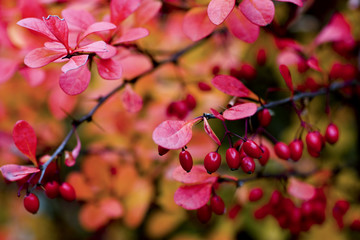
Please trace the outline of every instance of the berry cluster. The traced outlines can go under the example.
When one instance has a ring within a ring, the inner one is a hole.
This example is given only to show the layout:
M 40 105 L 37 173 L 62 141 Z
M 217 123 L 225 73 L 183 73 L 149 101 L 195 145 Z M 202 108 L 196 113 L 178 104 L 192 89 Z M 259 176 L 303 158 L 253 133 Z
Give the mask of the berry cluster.
M 205 223 L 204 224 L 210 221 L 212 214 L 213 213 L 214 213 L 218 215 L 223 215 L 225 212 L 225 205 L 221 197 L 215 194 L 214 193 L 210 200 L 210 204 L 206 204 L 197 210 L 197 217 L 201 223 Z
M 191 111 L 196 107 L 196 100 L 193 95 L 189 94 L 187 94 L 185 98 L 185 99 L 173 102 L 170 103 L 166 110 L 167 116 L 171 117 L 175 117 L 180 120 L 182 120 L 186 118 L 186 117 L 189 113 Z

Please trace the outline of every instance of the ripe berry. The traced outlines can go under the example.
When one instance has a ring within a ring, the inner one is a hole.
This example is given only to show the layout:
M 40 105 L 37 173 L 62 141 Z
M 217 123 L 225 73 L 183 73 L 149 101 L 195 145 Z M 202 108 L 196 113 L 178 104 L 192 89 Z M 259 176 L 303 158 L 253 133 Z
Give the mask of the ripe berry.
M 274 147 L 275 152 L 277 156 L 281 159 L 288 160 L 290 157 L 291 156 L 289 146 L 282 142 L 277 142 Z
M 158 146 L 158 154 L 161 156 L 165 155 L 168 151 L 169 153 L 169 149 L 167 149 L 159 145 Z
M 257 201 L 262 198 L 263 194 L 263 190 L 260 188 L 255 188 L 251 190 L 249 194 L 249 201 L 253 202 Z
M 350 229 L 354 231 L 360 231 L 360 219 L 354 219 L 352 223 L 350 225 Z
M 271 206 L 268 204 L 267 204 L 263 206 L 254 211 L 254 218 L 259 220 L 264 218 L 269 214 L 271 213 Z
M 336 217 L 345 215 L 345 214 L 348 210 L 350 206 L 349 202 L 345 200 L 338 200 L 335 204 L 333 210 L 333 215 L 335 219 Z
M 317 131 L 312 131 L 314 132 L 309 132 L 306 137 L 307 148 L 308 148 L 310 154 L 310 151 L 318 153 L 321 151 L 323 144 L 323 142 L 321 134 Z
M 67 201 L 74 201 L 76 198 L 76 194 L 74 189 L 73 186 L 66 182 L 62 183 L 59 189 L 60 193 L 61 197 Z
M 272 119 L 272 117 L 269 110 L 265 108 L 265 109 L 262 110 L 258 112 L 257 116 L 259 121 L 259 124 L 263 127 L 267 127 L 270 123 Z
M 208 173 L 210 174 L 216 171 L 220 167 L 221 161 L 221 155 L 219 153 L 215 152 L 211 152 L 207 154 L 204 160 L 204 166 Z
M 253 158 L 246 156 L 248 157 L 244 157 L 241 162 L 241 166 L 242 170 L 246 173 L 251 174 L 255 171 L 255 163 L 253 159 Z
M 211 90 L 211 86 L 204 82 L 198 82 L 198 88 L 203 91 L 210 91 Z
M 212 72 L 213 75 L 218 75 L 221 69 L 220 70 L 220 66 L 216 65 L 214 67 L 213 65 Z
M 262 153 L 262 152 L 260 148 L 255 142 L 251 140 L 246 140 L 248 141 L 244 142 L 243 147 L 244 151 L 249 157 L 254 158 L 260 158 Z
M 190 172 L 192 168 L 193 164 L 193 160 L 191 155 L 188 151 L 184 150 L 179 153 L 179 160 L 182 167 L 185 171 Z
M 173 112 L 176 117 L 181 120 L 183 120 L 187 115 L 189 111 L 187 105 L 185 101 L 178 101 L 174 103 L 173 108 Z
M 33 214 L 37 213 L 37 212 L 39 208 L 39 200 L 37 196 L 35 194 L 31 193 L 29 195 L 25 196 L 24 201 L 24 206 L 27 211 Z
M 232 206 L 228 212 L 228 217 L 231 219 L 235 219 L 240 211 L 241 209 L 241 205 L 237 204 L 233 206 L 233 208 Z
M 224 214 L 225 210 L 225 205 L 222 199 L 217 195 L 213 195 L 210 200 L 210 205 L 212 210 L 215 214 L 220 215 Z
M 196 106 L 197 102 L 196 104 L 196 100 L 193 95 L 189 94 L 188 93 L 185 99 L 185 102 L 189 111 L 193 110 Z
M 260 145 L 260 149 L 261 148 L 263 152 L 261 153 L 261 157 L 259 158 L 259 162 L 262 166 L 266 165 L 266 164 L 268 161 L 270 157 L 270 152 L 268 148 L 264 145 Z
M 45 187 L 45 192 L 48 198 L 52 198 L 50 199 L 56 198 L 59 194 L 59 185 L 56 181 L 46 182 L 44 189 Z
M 257 53 L 257 59 L 256 57 L 257 64 L 261 66 L 265 65 L 266 61 L 266 57 L 267 58 L 265 49 L 259 49 Z
M 240 153 L 234 148 L 228 148 L 226 152 L 226 161 L 228 165 L 231 170 L 237 170 L 240 166 L 241 159 L 240 157 Z
M 294 139 L 289 145 L 290 152 L 290 156 L 293 161 L 297 161 L 301 158 L 303 150 L 303 142 L 299 139 Z
M 242 65 L 240 69 L 242 77 L 247 80 L 251 80 L 255 78 L 257 73 L 255 68 L 251 65 L 247 63 L 246 63 L 242 64 Z
M 200 222 L 204 224 L 210 221 L 212 212 L 210 211 L 212 211 L 210 206 L 206 204 L 204 206 L 198 209 L 197 210 L 197 218 L 198 218 Z
M 327 127 L 325 134 L 325 139 L 328 143 L 333 144 L 337 142 L 339 137 L 339 131 L 336 125 L 332 123 L 330 123 Z

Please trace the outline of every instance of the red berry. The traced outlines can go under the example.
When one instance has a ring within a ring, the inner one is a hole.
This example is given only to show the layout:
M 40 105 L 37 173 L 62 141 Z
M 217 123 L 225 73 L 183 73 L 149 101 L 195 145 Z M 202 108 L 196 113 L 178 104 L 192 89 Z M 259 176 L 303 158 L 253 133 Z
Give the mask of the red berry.
M 159 145 L 158 146 L 158 154 L 161 156 L 165 155 L 168 151 L 169 153 L 169 149 L 167 149 Z
M 185 171 L 190 172 L 193 166 L 193 160 L 191 155 L 188 151 L 184 150 L 179 153 L 179 160 L 182 167 Z
M 333 144 L 337 142 L 339 137 L 339 131 L 336 125 L 332 123 L 330 123 L 327 127 L 325 134 L 325 139 L 328 143 Z
M 267 127 L 270 123 L 272 119 L 272 117 L 269 110 L 265 108 L 265 109 L 262 110 L 258 112 L 257 116 L 259 121 L 259 124 L 263 127 Z
M 211 152 L 207 154 L 204 160 L 204 166 L 208 173 L 210 174 L 216 171 L 220 167 L 221 163 L 221 155 L 219 153 L 215 152 Z
M 242 170 L 246 173 L 251 174 L 255 171 L 255 163 L 253 159 L 254 158 L 248 157 L 244 157 L 241 162 L 241 166 Z
M 262 198 L 263 194 L 263 190 L 260 188 L 255 188 L 251 190 L 249 194 L 249 201 L 253 202 L 257 201 Z
M 256 57 L 257 63 L 257 64 L 261 66 L 265 65 L 267 56 L 266 57 L 266 53 L 265 49 L 259 49 L 257 53 L 257 59 Z
M 39 209 L 39 205 L 40 205 L 38 197 L 35 194 L 31 193 L 29 195 L 25 196 L 24 201 L 24 206 L 27 211 L 33 214 L 37 213 L 38 209 Z
M 229 212 L 228 210 L 228 215 L 230 219 L 235 219 L 239 212 L 240 212 L 241 208 L 241 206 L 237 204 L 230 208 Z
M 217 195 L 213 195 L 210 200 L 210 205 L 212 210 L 215 214 L 220 215 L 224 214 L 225 210 L 225 205 L 222 199 Z
M 46 182 L 44 189 L 45 187 L 45 192 L 48 198 L 52 198 L 50 199 L 56 198 L 59 194 L 59 185 L 56 181 Z
M 290 157 L 291 156 L 289 146 L 282 142 L 277 142 L 274 147 L 275 152 L 276 154 L 279 158 L 284 160 L 288 160 Z
M 214 67 L 213 65 L 212 71 L 213 75 L 218 75 L 220 71 L 220 66 L 216 65 Z
M 189 111 L 189 110 L 185 101 L 178 101 L 174 103 L 173 108 L 174 115 L 179 119 L 181 120 L 185 118 L 187 115 Z
M 276 207 L 280 205 L 283 198 L 281 193 L 277 190 L 274 190 L 270 198 L 269 203 L 270 204 L 272 208 Z
M 64 200 L 65 199 L 67 201 L 74 201 L 76 198 L 76 194 L 74 189 L 73 186 L 66 182 L 62 183 L 59 189 L 60 190 L 60 194 Z
M 211 90 L 211 86 L 204 82 L 198 82 L 198 88 L 203 91 L 210 91 Z
M 196 106 L 197 102 L 196 104 L 196 100 L 193 95 L 189 94 L 188 93 L 185 99 L 185 102 L 189 111 L 193 110 Z
M 350 226 L 350 229 L 354 231 L 360 231 L 360 219 L 357 219 L 353 220 L 353 221 Z
M 231 170 L 237 170 L 240 166 L 241 159 L 240 157 L 240 153 L 234 148 L 228 148 L 226 152 L 226 161 L 228 165 Z
M 334 218 L 338 218 L 336 217 L 340 216 L 342 217 L 348 210 L 350 206 L 349 202 L 345 200 L 338 200 L 335 204 L 333 210 L 333 214 Z
M 260 158 L 262 153 L 262 152 L 260 148 L 255 142 L 251 140 L 246 140 L 248 141 L 244 142 L 243 147 L 244 152 L 250 157 L 253 158 Z
M 301 158 L 303 150 L 303 142 L 299 139 L 294 139 L 289 145 L 290 152 L 290 156 L 293 161 L 297 161 Z
M 258 220 L 265 218 L 268 214 L 269 215 L 271 211 L 271 206 L 267 204 L 263 206 L 254 211 L 254 215 L 255 219 L 259 219 Z
M 299 73 L 303 73 L 307 71 L 309 68 L 305 59 L 301 59 L 298 63 L 297 68 Z
M 321 150 L 323 146 L 323 142 L 321 134 L 317 131 L 312 131 L 314 132 L 309 132 L 306 137 L 306 142 L 309 153 L 312 152 L 314 152 L 319 153 Z
M 255 78 L 257 73 L 255 68 L 251 65 L 247 63 L 243 63 L 245 64 L 242 64 L 241 69 L 240 69 L 242 77 L 247 80 L 251 80 Z
M 263 152 L 261 153 L 261 157 L 259 158 L 259 162 L 262 166 L 266 165 L 266 164 L 268 161 L 270 157 L 270 152 L 268 148 L 264 145 L 260 145 L 260 149 L 261 148 Z
M 197 210 L 197 216 L 200 222 L 204 224 L 210 221 L 211 217 L 212 211 L 210 206 L 206 204 L 202 207 L 198 209 Z
M 334 80 L 340 78 L 341 78 L 342 74 L 342 64 L 337 62 L 332 65 L 329 75 L 329 78 Z

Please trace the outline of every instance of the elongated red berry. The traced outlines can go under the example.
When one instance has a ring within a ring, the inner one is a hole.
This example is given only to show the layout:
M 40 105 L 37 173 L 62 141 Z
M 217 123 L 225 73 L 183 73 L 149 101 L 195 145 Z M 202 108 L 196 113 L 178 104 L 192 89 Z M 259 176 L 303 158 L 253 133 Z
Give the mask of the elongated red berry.
M 61 197 L 67 201 L 74 201 L 76 198 L 76 194 L 74 189 L 72 185 L 66 182 L 62 183 L 59 189 L 60 193 Z
M 260 49 L 258 50 L 256 60 L 258 65 L 262 66 L 265 65 L 267 58 L 265 49 L 261 48 L 263 49 Z
M 290 152 L 291 158 L 293 161 L 297 161 L 301 158 L 303 150 L 303 142 L 299 139 L 294 139 L 289 145 Z
M 38 197 L 35 194 L 31 193 L 29 195 L 25 196 L 24 201 L 24 206 L 27 211 L 33 214 L 37 213 L 38 210 L 40 205 Z
M 309 132 L 306 137 L 306 142 L 308 150 L 310 150 L 314 152 L 320 152 L 322 148 L 323 144 L 323 142 L 321 134 L 317 131 L 312 131 L 314 132 Z
M 190 172 L 193 166 L 193 160 L 191 155 L 188 151 L 184 150 L 179 153 L 179 160 L 182 167 L 185 171 Z
M 333 144 L 337 142 L 339 137 L 339 132 L 338 128 L 335 124 L 331 123 L 327 126 L 327 128 L 325 134 L 325 139 L 328 143 Z
M 44 189 L 45 187 L 45 192 L 48 198 L 52 198 L 50 199 L 56 198 L 59 194 L 59 185 L 56 181 L 46 182 Z
M 260 158 L 262 153 L 262 151 L 258 145 L 253 141 L 251 140 L 246 140 L 248 141 L 244 142 L 243 147 L 244 152 L 250 157 L 253 158 Z
M 240 166 L 241 159 L 240 158 L 240 153 L 234 148 L 228 148 L 226 152 L 226 161 L 228 165 L 231 170 L 237 170 Z
M 212 213 L 211 207 L 209 205 L 205 204 L 204 206 L 198 209 L 197 210 L 197 217 L 201 223 L 205 224 L 210 221 Z
M 255 171 L 255 163 L 253 159 L 253 158 L 246 156 L 248 157 L 244 157 L 241 162 L 241 166 L 242 170 L 246 173 L 251 174 Z
M 249 201 L 253 202 L 257 201 L 262 198 L 263 194 L 263 190 L 260 188 L 255 188 L 251 190 L 249 194 Z
M 158 146 L 158 154 L 161 156 L 165 155 L 168 151 L 169 153 L 169 149 L 163 147 L 159 145 Z
M 277 142 L 274 147 L 275 152 L 278 157 L 284 160 L 288 160 L 290 157 L 291 156 L 289 146 L 282 142 Z
M 266 165 L 266 164 L 268 161 L 270 157 L 270 152 L 268 148 L 264 145 L 260 145 L 260 147 L 262 150 L 261 157 L 259 158 L 259 162 L 262 166 Z
M 225 210 L 225 205 L 221 197 L 217 195 L 213 195 L 210 200 L 210 205 L 212 210 L 215 214 L 220 215 L 224 214 Z
M 217 171 L 221 164 L 221 155 L 219 153 L 215 152 L 211 152 L 207 154 L 204 160 L 204 166 L 208 173 L 210 174 L 216 171 Z
M 185 102 L 189 111 L 193 110 L 196 106 L 197 103 L 196 100 L 193 95 L 189 94 L 188 93 L 185 99 Z
M 258 117 L 259 123 L 262 127 L 267 127 L 271 122 L 272 118 L 271 114 L 269 110 L 265 108 L 265 109 L 262 110 L 258 112 L 257 117 Z
M 203 91 L 211 91 L 211 86 L 204 82 L 199 82 L 198 84 L 198 88 Z

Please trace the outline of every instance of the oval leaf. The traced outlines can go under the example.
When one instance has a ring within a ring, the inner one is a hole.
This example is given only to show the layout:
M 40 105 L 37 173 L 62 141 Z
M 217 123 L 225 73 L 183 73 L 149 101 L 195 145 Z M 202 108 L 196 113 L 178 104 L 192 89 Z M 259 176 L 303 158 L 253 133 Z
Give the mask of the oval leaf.
M 143 103 L 143 101 L 140 95 L 139 95 L 132 89 L 130 85 L 127 85 L 125 88 L 123 93 L 122 94 L 121 98 L 124 106 L 127 111 L 130 112 L 134 113 L 140 111 L 142 107 Z
M 195 7 L 188 11 L 184 18 L 183 25 L 183 30 L 186 36 L 188 36 L 191 40 L 196 41 L 201 39 L 207 36 L 208 35 L 215 29 L 216 25 L 212 23 L 209 19 L 207 15 L 207 9 L 204 7 Z
M 322 70 L 319 64 L 318 60 L 315 56 L 311 56 L 307 61 L 307 65 L 311 68 L 317 71 L 321 72 Z
M 225 120 L 221 114 L 216 110 L 212 108 L 210 108 L 210 110 L 215 117 L 220 120 L 225 121 Z
M 152 137 L 156 144 L 168 149 L 179 149 L 183 147 L 191 140 L 192 136 L 192 126 L 200 119 L 194 119 L 189 121 L 173 120 L 167 120 L 161 123 L 154 131 Z
M 225 93 L 232 96 L 241 97 L 248 97 L 252 93 L 251 92 L 241 81 L 234 77 L 226 75 L 217 75 L 212 79 L 212 83 L 216 88 Z
M 248 43 L 252 43 L 256 41 L 259 35 L 260 30 L 259 26 L 249 21 L 243 14 L 239 9 L 235 8 L 230 14 L 226 22 L 227 26 L 232 34 L 239 39 Z
M 187 186 L 183 186 L 179 187 L 175 193 L 174 198 L 176 204 L 188 210 L 194 210 L 199 208 L 205 205 L 210 199 L 212 184 L 210 183 L 204 183 L 202 184 L 193 185 Z
M 174 180 L 187 184 L 208 183 L 214 183 L 217 179 L 217 178 L 216 174 L 208 174 L 203 165 L 194 165 L 190 172 L 186 172 L 181 166 L 176 167 L 173 172 L 172 176 L 173 176 Z
M 300 181 L 293 177 L 292 176 L 289 180 L 289 182 L 287 190 L 289 194 L 297 198 L 304 200 L 308 200 L 314 197 L 315 193 L 315 187 L 307 183 Z
M 111 58 L 105 59 L 101 59 L 95 58 L 95 61 L 97 64 L 98 71 L 100 76 L 105 79 L 108 80 L 116 80 L 121 78 L 122 76 L 122 66 L 119 61 L 116 61 Z
M 23 120 L 21 120 L 17 122 L 16 123 L 13 130 L 13 139 L 15 144 L 17 148 L 31 160 L 35 166 L 37 166 L 36 155 L 37 140 L 36 135 L 34 130 L 31 126 L 30 124 Z
M 9 181 L 16 181 L 21 179 L 29 175 L 30 174 L 35 173 L 40 171 L 39 169 L 35 167 L 31 167 L 13 164 L 8 164 L 1 167 L 0 166 L 0 171 L 1 171 L 5 179 L 6 179 Z
M 149 35 L 149 31 L 147 29 L 143 28 L 132 28 L 128 30 L 124 32 L 123 32 L 121 36 L 115 40 L 114 41 L 112 44 L 119 44 L 124 42 L 128 42 L 137 40 L 141 38 L 143 38 Z
M 285 65 L 280 65 L 279 68 L 281 74 L 284 79 L 287 86 L 293 95 L 294 92 L 292 80 L 291 74 L 287 66 Z
M 90 80 L 91 74 L 87 67 L 87 65 L 84 65 L 76 69 L 71 70 L 66 73 L 62 73 L 60 77 L 59 82 L 61 88 L 66 94 L 71 95 L 75 95 L 79 94 L 84 91 L 88 86 Z
M 209 4 L 207 10 L 208 15 L 211 22 L 217 25 L 221 24 L 227 17 L 233 9 L 235 5 L 235 0 L 212 0 Z
M 204 122 L 204 128 L 205 132 L 216 142 L 214 143 L 217 143 L 220 147 L 221 143 L 220 141 L 212 129 L 206 118 L 206 117 L 203 118 Z
M 260 26 L 265 26 L 272 22 L 275 12 L 275 8 L 273 2 L 270 0 L 243 0 L 239 6 L 239 8 L 244 15 L 253 23 Z
M 130 0 L 132 1 L 126 0 L 112 0 L 110 4 L 111 18 L 111 22 L 117 25 L 129 16 L 138 8 L 140 4 L 140 0 Z
M 248 117 L 249 117 L 255 114 L 257 110 L 257 105 L 254 103 L 246 103 L 238 105 L 237 105 L 225 110 L 223 114 L 223 117 L 228 120 L 235 120 L 242 119 Z

